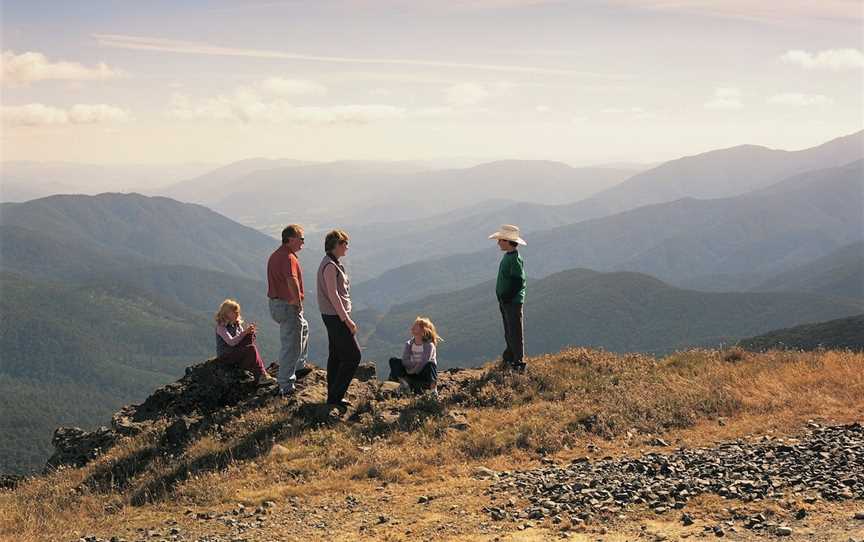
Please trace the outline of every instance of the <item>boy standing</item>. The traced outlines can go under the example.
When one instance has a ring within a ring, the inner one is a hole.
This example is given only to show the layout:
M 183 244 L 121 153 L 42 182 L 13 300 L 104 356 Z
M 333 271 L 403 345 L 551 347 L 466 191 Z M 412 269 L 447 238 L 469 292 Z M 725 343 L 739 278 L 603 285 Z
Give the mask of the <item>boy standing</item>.
M 489 236 L 490 239 L 497 239 L 499 248 L 505 253 L 500 263 L 496 284 L 496 293 L 503 322 L 506 348 L 502 355 L 502 359 L 504 367 L 520 371 L 524 370 L 526 365 L 524 361 L 524 342 L 523 309 L 526 291 L 526 276 L 523 260 L 517 249 L 519 245 L 526 245 L 525 241 L 521 238 L 519 228 L 513 225 L 505 224 L 496 232 Z

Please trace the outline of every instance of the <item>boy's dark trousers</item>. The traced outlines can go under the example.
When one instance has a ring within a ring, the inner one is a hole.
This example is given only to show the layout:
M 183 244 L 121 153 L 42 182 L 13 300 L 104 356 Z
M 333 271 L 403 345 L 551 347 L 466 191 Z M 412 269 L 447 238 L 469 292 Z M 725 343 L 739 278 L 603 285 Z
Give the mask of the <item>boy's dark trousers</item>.
M 327 384 L 328 390 L 327 404 L 338 404 L 344 397 L 353 378 L 361 359 L 361 352 L 355 336 L 351 332 L 347 325 L 334 315 L 322 315 L 328 336 Z
M 521 369 L 525 367 L 524 358 L 524 338 L 523 315 L 523 303 L 511 303 L 499 302 L 499 305 L 502 317 L 506 347 L 502 355 L 502 361 L 506 364 L 517 369 Z
M 415 374 L 408 374 L 405 369 L 401 359 L 399 358 L 390 358 L 389 363 L 391 369 L 389 380 L 393 381 L 397 381 L 401 378 L 405 378 L 414 393 L 421 393 L 425 390 L 431 389 L 435 382 L 437 382 L 437 365 L 434 363 L 427 363 L 419 373 Z

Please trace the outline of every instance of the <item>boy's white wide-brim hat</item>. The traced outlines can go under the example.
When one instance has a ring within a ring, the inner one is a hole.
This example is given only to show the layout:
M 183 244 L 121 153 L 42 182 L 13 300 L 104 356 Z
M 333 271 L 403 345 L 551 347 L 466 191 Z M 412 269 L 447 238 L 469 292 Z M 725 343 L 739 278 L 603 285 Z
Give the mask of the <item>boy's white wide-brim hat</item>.
M 498 231 L 490 235 L 488 239 L 500 239 L 515 242 L 520 245 L 527 245 L 526 241 L 520 237 L 520 231 L 518 227 L 514 225 L 505 224 L 500 227 Z

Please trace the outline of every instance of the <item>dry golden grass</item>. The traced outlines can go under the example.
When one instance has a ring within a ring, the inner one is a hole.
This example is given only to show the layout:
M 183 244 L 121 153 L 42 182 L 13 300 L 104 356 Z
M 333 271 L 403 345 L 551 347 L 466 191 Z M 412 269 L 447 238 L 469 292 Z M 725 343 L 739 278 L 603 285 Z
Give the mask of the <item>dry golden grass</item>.
M 690 445 L 772 430 L 793 431 L 810 418 L 838 421 L 856 419 L 864 409 L 864 355 L 842 352 L 752 354 L 694 350 L 659 359 L 638 355 L 622 355 L 574 348 L 555 355 L 532 358 L 526 374 L 502 373 L 493 369 L 469 379 L 464 388 L 444 396 L 445 408 L 463 411 L 471 424 L 465 431 L 450 429 L 446 418 L 432 414 L 411 431 L 387 430 L 369 423 L 310 428 L 289 417 L 279 401 L 225 424 L 218 433 L 198 440 L 177 457 L 153 457 L 147 453 L 156 443 L 147 434 L 128 441 L 90 465 L 26 482 L 14 492 L 0 493 L 0 539 L 24 541 L 71 538 L 74 534 L 111 525 L 130 524 L 173 509 L 178 515 L 188 506 L 212 506 L 237 502 L 252 504 L 294 496 L 309 498 L 368 492 L 385 483 L 407 492 L 433 486 L 444 488 L 464 483 L 472 467 L 481 464 L 500 469 L 529 467 L 542 455 L 585 456 L 588 441 L 601 445 L 599 453 L 637 453 L 649 433 Z M 250 438 L 250 434 L 271 434 L 283 448 L 279 453 L 268 453 L 269 446 Z M 402 401 L 402 405 L 428 411 L 441 410 L 424 399 Z M 119 468 L 135 474 L 124 486 L 112 483 Z

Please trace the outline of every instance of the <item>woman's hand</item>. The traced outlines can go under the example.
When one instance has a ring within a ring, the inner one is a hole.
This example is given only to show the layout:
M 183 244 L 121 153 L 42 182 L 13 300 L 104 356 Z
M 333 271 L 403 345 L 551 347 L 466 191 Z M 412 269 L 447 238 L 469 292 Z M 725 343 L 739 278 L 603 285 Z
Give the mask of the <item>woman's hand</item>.
M 352 334 L 352 335 L 356 335 L 358 329 L 356 323 L 350 318 L 345 321 L 345 323 L 349 329 Z

